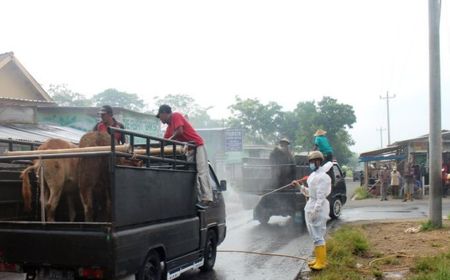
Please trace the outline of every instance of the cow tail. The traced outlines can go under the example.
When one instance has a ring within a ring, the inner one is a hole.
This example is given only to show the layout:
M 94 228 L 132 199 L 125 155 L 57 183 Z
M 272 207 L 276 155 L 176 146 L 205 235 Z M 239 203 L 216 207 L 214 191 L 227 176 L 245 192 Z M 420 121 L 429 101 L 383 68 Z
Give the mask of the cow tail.
M 36 166 L 35 165 L 27 167 L 25 170 L 24 169 L 21 173 L 20 178 L 22 178 L 22 194 L 24 202 L 24 210 L 29 213 L 32 209 L 31 205 L 32 203 L 32 194 L 30 181 L 29 176 L 29 172 L 36 168 Z

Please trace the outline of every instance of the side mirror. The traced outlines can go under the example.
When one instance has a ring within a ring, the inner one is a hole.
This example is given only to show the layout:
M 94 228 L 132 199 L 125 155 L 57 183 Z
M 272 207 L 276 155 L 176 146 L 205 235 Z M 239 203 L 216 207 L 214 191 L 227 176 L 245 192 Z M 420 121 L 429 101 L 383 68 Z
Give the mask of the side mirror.
M 226 191 L 227 189 L 227 181 L 225 180 L 221 180 L 220 183 L 220 187 L 221 191 Z
M 346 172 L 344 170 L 343 174 L 343 178 L 346 178 Z

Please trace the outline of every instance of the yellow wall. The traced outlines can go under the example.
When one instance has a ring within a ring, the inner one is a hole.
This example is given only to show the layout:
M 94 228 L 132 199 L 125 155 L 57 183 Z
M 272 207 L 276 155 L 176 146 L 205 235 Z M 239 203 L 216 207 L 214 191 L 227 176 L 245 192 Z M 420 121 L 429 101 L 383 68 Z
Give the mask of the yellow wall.
M 23 99 L 38 100 L 45 100 L 18 68 L 13 62 L 9 62 L 9 63 L 0 69 L 0 97 L 17 98 Z

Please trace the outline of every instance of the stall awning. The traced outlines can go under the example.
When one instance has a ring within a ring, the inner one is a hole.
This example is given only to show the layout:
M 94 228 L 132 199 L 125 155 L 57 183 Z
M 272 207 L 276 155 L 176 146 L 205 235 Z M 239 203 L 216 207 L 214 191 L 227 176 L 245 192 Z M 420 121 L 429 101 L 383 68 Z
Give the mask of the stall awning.
M 360 156 L 359 161 L 360 162 L 365 162 L 378 161 L 397 160 L 402 160 L 406 158 L 406 155 L 390 155 L 384 156 L 381 155 L 377 156 Z

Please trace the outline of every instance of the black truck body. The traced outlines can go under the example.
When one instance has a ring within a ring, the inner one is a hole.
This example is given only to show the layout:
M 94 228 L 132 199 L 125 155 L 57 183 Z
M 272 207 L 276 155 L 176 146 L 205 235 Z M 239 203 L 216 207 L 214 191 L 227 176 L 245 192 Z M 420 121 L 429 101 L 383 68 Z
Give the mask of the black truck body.
M 299 190 L 292 187 L 290 187 L 265 195 L 264 194 L 283 186 L 267 178 L 264 180 L 264 177 L 259 177 L 255 182 L 248 178 L 244 179 L 250 190 L 253 188 L 253 192 L 259 194 L 263 195 L 254 209 L 253 213 L 254 219 L 259 221 L 262 224 L 267 224 L 271 216 L 289 216 L 294 217 L 294 221 L 299 224 L 304 224 L 304 208 L 306 204 L 306 200 L 305 196 L 301 194 Z M 333 166 L 333 172 L 329 172 L 329 175 L 333 176 L 332 181 L 332 190 L 328 198 L 330 205 L 330 217 L 335 219 L 340 216 L 342 207 L 347 201 L 345 177 L 338 164 L 334 161 Z M 299 179 L 310 174 L 311 170 L 309 168 L 307 159 L 296 157 L 295 170 L 295 177 L 290 178 L 286 181 L 291 182 L 295 179 Z M 277 166 L 265 165 L 247 165 L 246 168 L 249 173 L 267 174 L 271 174 L 270 170 Z M 270 182 L 273 185 L 261 187 L 262 182 Z M 256 183 L 256 187 L 251 185 Z
M 225 211 L 224 199 L 221 192 L 226 189 L 226 181 L 219 182 L 210 166 L 210 177 L 215 199 L 207 210 L 197 210 L 197 195 L 195 185 L 196 176 L 195 163 L 187 162 L 184 157 L 176 154 L 166 156 L 162 148 L 166 145 L 176 146 L 181 145 L 185 147 L 190 144 L 167 140 L 118 129 L 112 129 L 128 135 L 133 148 L 134 138 L 142 138 L 146 140 L 147 155 L 133 155 L 145 162 L 143 167 L 122 166 L 117 163 L 117 157 L 131 157 L 133 153 L 124 153 L 116 152 L 113 137 L 111 141 L 111 152 L 57 155 L 60 157 L 102 157 L 109 162 L 111 206 L 111 218 L 106 222 L 84 222 L 82 211 L 78 211 L 76 222 L 68 222 L 63 201 L 58 205 L 56 222 L 47 222 L 40 218 L 43 210 L 39 202 L 39 186 L 35 183 L 33 213 L 27 214 L 23 212 L 21 194 L 20 165 L 10 163 L 17 157 L 0 157 L 0 161 L 8 163 L 11 168 L 6 172 L 0 171 L 0 204 L 2 216 L 0 218 L 0 271 L 18 272 L 27 273 L 27 279 L 117 279 L 130 275 L 136 275 L 136 279 L 174 279 L 185 271 L 200 268 L 205 271 L 213 268 L 215 260 L 216 248 L 224 239 L 226 234 Z M 157 156 L 150 155 L 149 150 L 155 143 L 161 147 L 161 153 Z M 9 189 L 9 197 L 5 197 L 2 189 Z M 40 156 L 42 159 L 56 157 L 49 154 Z M 35 155 L 18 159 L 36 159 Z M 3 209 L 8 209 L 8 214 L 3 215 Z M 4 204 L 7 199 L 12 203 Z

